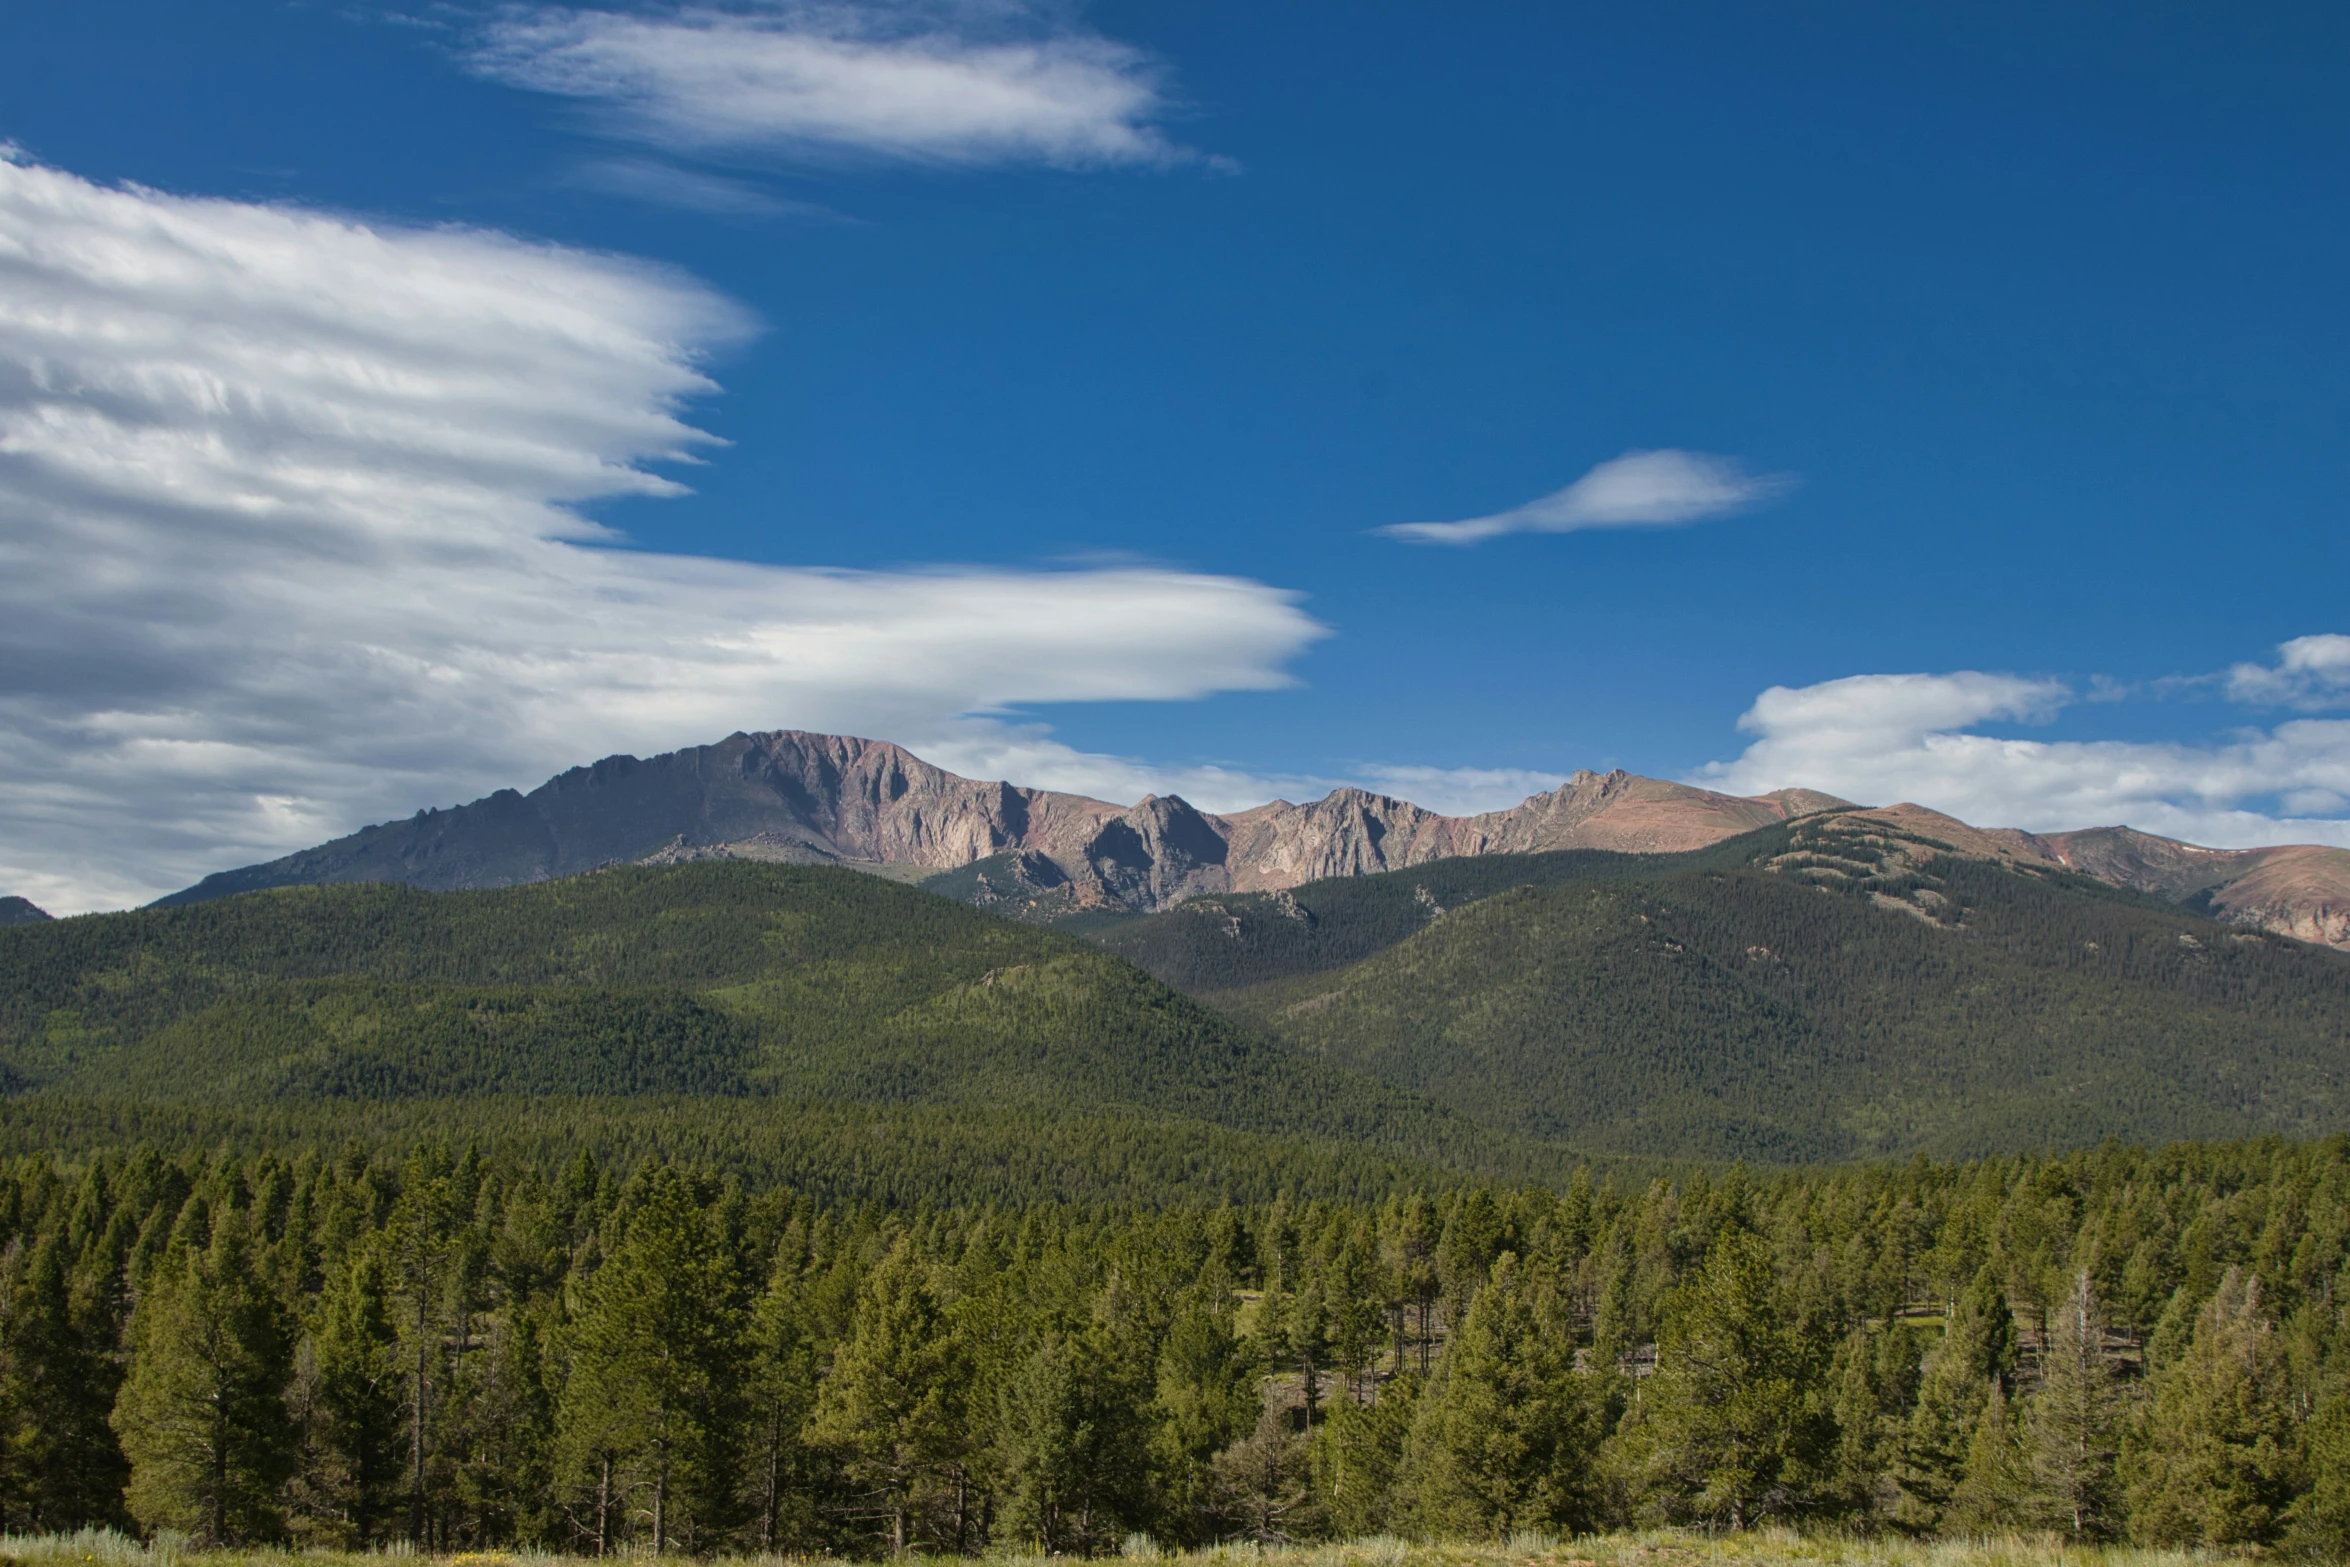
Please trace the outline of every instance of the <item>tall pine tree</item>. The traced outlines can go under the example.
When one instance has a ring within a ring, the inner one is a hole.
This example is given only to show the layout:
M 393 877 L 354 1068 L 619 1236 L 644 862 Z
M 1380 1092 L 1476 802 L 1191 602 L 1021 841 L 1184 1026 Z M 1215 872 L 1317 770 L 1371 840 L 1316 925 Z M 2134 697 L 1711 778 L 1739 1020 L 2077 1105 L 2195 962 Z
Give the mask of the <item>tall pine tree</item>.
M 293 1466 L 294 1438 L 283 1397 L 290 1370 L 290 1338 L 278 1302 L 260 1284 L 242 1213 L 221 1212 L 205 1251 L 175 1250 L 163 1256 L 131 1321 L 132 1368 L 111 1417 L 131 1466 L 128 1506 L 143 1527 L 176 1529 L 208 1545 L 273 1540 L 284 1532 L 279 1493 Z
M 558 1448 L 574 1485 L 592 1497 L 593 1537 L 599 1555 L 610 1552 L 630 1518 L 642 1516 L 655 1554 L 719 1525 L 731 1478 L 727 1467 L 744 1349 L 744 1312 L 733 1258 L 718 1215 L 683 1174 L 663 1168 L 643 1179 L 621 1240 L 590 1281 L 580 1312 L 563 1337 L 567 1371 L 558 1417 Z
M 2216 1294 L 2200 1310 L 2184 1356 L 2154 1373 L 2142 1435 L 2132 1445 L 2134 1478 L 2129 1488 L 2131 1534 L 2150 1543 L 2225 1546 L 2263 1545 L 2277 1540 L 2295 1492 L 2297 1439 L 2284 1347 L 2262 1311 L 2258 1281 L 2231 1267 Z
M 2082 1542 L 2114 1534 L 2117 1522 L 2116 1461 L 2123 1420 L 2122 1391 L 2105 1345 L 2106 1323 L 2092 1278 L 2085 1267 L 2078 1272 L 2072 1292 L 2055 1313 L 2041 1357 L 2039 1385 L 2028 1404 L 2024 1420 L 2027 1453 L 2033 1481 L 2033 1499 L 2040 1521 Z

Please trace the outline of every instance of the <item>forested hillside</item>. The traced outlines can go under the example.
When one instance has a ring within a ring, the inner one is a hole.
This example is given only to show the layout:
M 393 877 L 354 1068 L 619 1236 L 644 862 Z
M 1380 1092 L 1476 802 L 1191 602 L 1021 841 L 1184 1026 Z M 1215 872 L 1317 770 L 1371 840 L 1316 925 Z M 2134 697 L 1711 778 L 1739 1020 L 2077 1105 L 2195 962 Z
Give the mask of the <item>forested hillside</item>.
M 1299 1178 L 1343 1163 L 1373 1181 L 1440 1168 L 1528 1174 L 1545 1155 L 1488 1136 L 1417 1095 L 1283 1049 L 1086 945 L 851 871 L 725 862 L 609 872 L 491 892 L 439 893 L 368 884 L 286 889 L 178 908 L 10 927 L 0 933 L 0 1058 L 22 1147 L 75 1146 L 142 1117 L 266 1142 L 364 1129 L 429 1100 L 423 1121 L 523 1139 L 574 1136 L 626 1153 L 666 1150 L 834 1184 L 815 1167 L 844 1136 L 842 1108 L 870 1106 L 868 1142 L 900 1145 L 934 1183 L 962 1148 L 996 1165 L 1055 1148 L 1099 1173 L 1046 1181 L 1037 1191 L 1091 1196 L 1135 1186 L 1124 1164 L 1170 1165 L 1175 1190 L 1198 1178 L 1200 1162 L 1227 1156 L 1246 1183 L 1295 1155 Z M 921 1132 L 898 1117 L 917 1106 L 961 1111 Z
M 1944 1154 L 2133 1139 L 2327 1133 L 2350 1126 L 2350 956 L 2201 919 L 2154 899 L 2081 878 L 1947 856 L 1928 840 L 1797 823 L 1680 858 L 1564 855 L 1453 862 L 1260 897 L 1212 899 L 1096 933 L 1099 943 L 1309 1053 L 1426 1093 L 1498 1128 L 1595 1152 L 1788 1161 L 1928 1151 Z
M 16 1533 L 126 1524 L 212 1541 L 575 1551 L 1116 1552 L 1138 1531 L 1169 1544 L 1391 1534 L 1458 1539 L 1667 1521 L 1720 1528 L 1779 1521 L 1918 1535 L 2044 1528 L 2069 1541 L 2350 1549 L 2350 1142 L 2337 1138 L 1755 1176 L 1397 1194 L 1378 1202 L 1134 1208 L 831 1205 L 674 1165 L 483 1157 L 428 1143 L 397 1159 L 317 1150 L 234 1159 L 187 1145 L 77 1161 L 31 1156 L 0 1165 L 0 1508 Z

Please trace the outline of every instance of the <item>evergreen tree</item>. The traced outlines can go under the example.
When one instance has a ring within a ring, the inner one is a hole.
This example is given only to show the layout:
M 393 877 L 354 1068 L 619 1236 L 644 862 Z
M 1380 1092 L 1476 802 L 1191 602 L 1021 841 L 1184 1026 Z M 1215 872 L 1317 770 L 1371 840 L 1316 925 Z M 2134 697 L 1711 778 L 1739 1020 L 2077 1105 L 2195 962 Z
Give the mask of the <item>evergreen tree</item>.
M 1407 1372 L 1383 1384 L 1371 1402 L 1335 1401 L 1313 1437 L 1309 1452 L 1313 1492 L 1321 1501 L 1334 1534 L 1343 1539 L 1394 1532 L 1402 1526 L 1400 1474 L 1408 1441 L 1415 1425 L 1420 1384 L 1417 1372 Z
M 489 1321 L 468 1375 L 458 1389 L 455 1445 L 460 1455 L 455 1486 L 455 1502 L 473 1522 L 473 1536 L 478 1543 L 551 1542 L 558 1536 L 549 1510 L 555 1401 L 549 1392 L 545 1331 L 534 1311 L 511 1303 Z
M 1941 1527 L 1969 1534 L 1989 1534 L 2021 1528 L 2029 1519 L 2032 1473 L 2007 1395 L 1997 1379 L 1986 1385 L 1984 1401 L 1966 1448 L 1962 1470 L 1941 1512 Z
M 444 1328 L 451 1268 L 460 1245 L 458 1232 L 463 1216 L 458 1190 L 445 1148 L 420 1148 L 403 1169 L 400 1195 L 384 1230 L 394 1293 L 404 1298 L 400 1318 L 406 1415 L 408 1538 L 420 1547 L 428 1543 L 428 1508 L 436 1401 L 446 1343 Z
M 2115 1469 L 2123 1412 L 2115 1370 L 2105 1351 L 2105 1322 L 2092 1277 L 2086 1268 L 2080 1269 L 2072 1292 L 2056 1312 L 2041 1357 L 2039 1386 L 2025 1409 L 2024 1423 L 2035 1507 L 2041 1521 L 2080 1542 L 2107 1537 L 2115 1525 Z
M 1730 1231 L 1710 1250 L 1699 1273 L 1669 1296 L 1657 1350 L 1656 1372 L 1641 1387 L 1624 1432 L 1623 1457 L 1647 1508 L 1664 1516 L 1709 1519 L 1737 1529 L 1803 1506 L 1834 1428 L 1819 1403 L 1816 1377 L 1820 1356 L 1785 1308 L 1766 1244 L 1747 1231 Z
M 802 1475 L 804 1452 L 799 1437 L 812 1409 L 815 1395 L 815 1359 L 802 1324 L 801 1279 L 789 1259 L 780 1259 L 750 1318 L 744 1406 L 744 1429 L 749 1441 L 746 1488 L 756 1543 L 762 1552 L 778 1550 L 784 1541 L 804 1533 L 811 1522 L 794 1503 Z
M 290 1366 L 289 1337 L 277 1302 L 260 1287 L 242 1214 L 222 1213 L 206 1250 L 166 1252 L 131 1320 L 132 1366 L 111 1420 L 131 1465 L 128 1507 L 143 1527 L 176 1529 L 210 1545 L 277 1539 L 284 1529 L 278 1494 L 293 1465 L 294 1441 L 283 1397 Z
M 0 1532 L 26 1533 L 69 1530 L 86 1524 L 125 1522 L 119 1497 L 128 1469 L 107 1419 L 114 1388 L 104 1344 L 92 1344 L 89 1327 L 75 1310 L 66 1262 L 66 1236 L 54 1230 L 28 1247 L 19 1235 L 0 1254 Z
M 1919 1364 L 1915 1336 L 1897 1320 L 1882 1329 L 1858 1327 L 1844 1337 L 1830 1366 L 1836 1445 L 1831 1491 L 1835 1505 L 1863 1527 L 1899 1520 L 1904 1511 L 1897 1476 L 1910 1467 L 1908 1440 L 1919 1387 Z
M 1216 1457 L 1252 1428 L 1260 1411 L 1254 1367 L 1231 1325 L 1223 1289 L 1195 1284 L 1180 1295 L 1158 1356 L 1153 1414 L 1153 1461 L 1162 1517 L 1177 1537 L 1188 1543 L 1210 1538 L 1221 1500 L 1214 1469 Z
M 302 1344 L 296 1381 L 301 1464 L 293 1491 L 296 1530 L 310 1539 L 339 1548 L 363 1549 L 382 1536 L 396 1510 L 403 1476 L 403 1365 L 386 1272 L 377 1250 L 361 1247 L 320 1302 L 315 1326 Z
M 1141 1521 L 1148 1459 L 1140 1414 L 1094 1335 L 1047 1332 L 1004 1387 L 1000 1412 L 1001 1520 L 1005 1533 L 1048 1554 L 1090 1555 L 1123 1537 L 1129 1524 Z
M 2350 1367 L 2340 1368 L 2303 1430 L 2303 1472 L 2309 1488 L 2296 1499 L 2288 1516 L 2289 1538 L 2294 1545 L 2314 1554 L 2338 1559 L 2350 1557 L 2350 1378 L 2343 1375 Z
M 2129 1488 L 2131 1533 L 2152 1544 L 2264 1545 L 2278 1538 L 2295 1491 L 2295 1439 L 2284 1350 L 2273 1327 L 2262 1314 L 2258 1281 L 2231 1267 L 2216 1294 L 2200 1310 L 2184 1356 L 2154 1373 L 2143 1434 L 2133 1446 L 2135 1476 Z
M 1573 1365 L 1571 1337 L 1543 1310 L 1545 1293 L 1513 1254 L 1505 1253 L 1474 1303 L 1424 1396 L 1406 1453 L 1407 1484 L 1420 1528 L 1429 1534 L 1504 1538 L 1515 1528 L 1535 1526 L 1571 1530 L 1590 1528 L 1595 1513 L 1592 1457 L 1600 1435 L 1598 1403 Z
M 852 1336 L 836 1352 L 809 1428 L 809 1441 L 835 1454 L 852 1483 L 864 1489 L 879 1516 L 887 1521 L 892 1552 L 903 1555 L 911 1543 L 916 1510 L 928 1487 L 967 1454 L 968 1369 L 965 1349 L 950 1327 L 924 1265 L 903 1236 L 871 1274 L 860 1294 Z
M 621 1242 L 592 1278 L 578 1316 L 563 1336 L 568 1368 L 558 1414 L 558 1451 L 572 1481 L 592 1494 L 593 1537 L 599 1556 L 613 1549 L 628 1513 L 643 1515 L 655 1554 L 721 1523 L 722 1498 L 731 1494 L 727 1464 L 743 1347 L 744 1316 L 735 1268 L 718 1216 L 678 1172 L 658 1168 L 642 1182 Z
M 1987 1266 L 1954 1302 L 1942 1338 L 1925 1357 L 1897 1481 L 1900 1493 L 1891 1516 L 1900 1527 L 1926 1533 L 1938 1526 L 1966 1472 L 1968 1454 L 1981 1428 L 1984 1407 L 1995 1385 L 2004 1387 L 2014 1368 L 2014 1337 L 2011 1307 Z

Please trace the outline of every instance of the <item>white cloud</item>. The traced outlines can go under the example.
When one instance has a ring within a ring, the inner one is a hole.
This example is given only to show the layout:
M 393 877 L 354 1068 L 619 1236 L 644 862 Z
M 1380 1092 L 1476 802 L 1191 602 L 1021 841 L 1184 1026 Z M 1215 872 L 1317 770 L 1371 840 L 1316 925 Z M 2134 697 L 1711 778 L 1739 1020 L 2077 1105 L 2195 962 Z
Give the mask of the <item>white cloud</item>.
M 1466 815 L 1516 806 L 1530 795 L 1554 789 L 1566 780 L 1560 775 L 1517 769 L 1445 768 L 1362 763 L 1327 773 L 1269 772 L 1216 764 L 1171 765 L 1140 758 L 1082 752 L 1051 739 L 1042 727 L 968 718 L 925 734 L 909 745 L 925 759 L 967 777 L 1012 781 L 1127 804 L 1149 794 L 1178 795 L 1206 811 L 1228 814 L 1278 798 L 1299 802 L 1316 799 L 1340 787 L 1358 787 L 1403 798 L 1444 814 Z
M 1634 451 L 1598 465 L 1568 487 L 1510 511 L 1461 521 L 1393 524 L 1374 531 L 1412 543 L 1468 545 L 1510 533 L 1671 527 L 1748 510 L 1788 491 L 1796 482 L 1788 475 L 1750 475 L 1735 459 L 1679 450 Z
M 0 887 L 62 912 L 130 902 L 432 802 L 454 802 L 616 750 L 652 752 L 750 727 L 790 725 L 919 739 L 970 715 L 1052 700 L 1173 699 L 1284 684 L 1283 662 L 1322 631 L 1285 592 L 1252 581 L 1133 565 L 1069 570 L 822 571 L 625 551 L 568 503 L 680 489 L 641 465 L 709 447 L 684 405 L 714 390 L 698 354 L 750 329 L 738 310 L 693 282 L 633 263 L 476 232 L 397 230 L 271 207 L 101 188 L 56 170 L 0 162 Z
M 568 186 L 720 218 L 753 219 L 790 217 L 838 222 L 840 215 L 822 206 L 782 197 L 753 183 L 649 158 L 613 158 L 586 161 L 573 169 L 560 182 Z
M 2076 694 L 2059 682 L 1962 671 L 1954 674 L 1863 675 L 1803 688 L 1774 687 L 1760 695 L 1739 726 L 1756 737 L 1741 757 L 1702 769 L 1691 781 L 1745 795 L 1799 785 L 1870 803 L 1917 802 L 1978 825 L 2049 831 L 2118 824 L 2222 847 L 2299 842 L 2350 844 L 2350 822 L 2331 816 L 2350 795 L 2350 721 L 2305 719 L 2224 735 L 2209 743 L 2043 740 L 1969 733 L 1987 722 L 2051 722 Z M 2303 639 L 2284 648 L 2287 672 L 2296 648 L 2322 639 Z
M 2320 634 L 2296 638 L 2279 645 L 2276 668 L 2242 662 L 2230 668 L 2226 688 L 2231 699 L 2250 704 L 2320 710 L 2350 705 L 2350 635 Z
M 659 15 L 544 7 L 509 16 L 493 26 L 470 58 L 476 70 L 519 87 L 608 105 L 623 131 L 675 148 L 865 155 L 944 165 L 1031 163 L 1065 167 L 1169 164 L 1191 157 L 1153 125 L 1168 109 L 1149 63 L 1139 52 L 1095 35 L 1062 29 L 1035 36 L 973 37 L 960 17 L 911 8 L 791 3 L 749 11 L 691 7 Z M 997 20 L 1020 20 L 1017 8 L 1000 8 Z

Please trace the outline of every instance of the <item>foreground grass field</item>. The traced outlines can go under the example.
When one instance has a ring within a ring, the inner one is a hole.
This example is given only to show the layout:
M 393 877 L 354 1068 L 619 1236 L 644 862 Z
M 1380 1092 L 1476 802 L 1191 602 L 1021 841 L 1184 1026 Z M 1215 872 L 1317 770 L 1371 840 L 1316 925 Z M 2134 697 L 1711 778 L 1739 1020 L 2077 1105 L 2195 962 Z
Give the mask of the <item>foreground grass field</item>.
M 1127 1556 L 1173 1567 L 2216 1567 L 2274 1557 L 2209 1550 L 2161 1550 L 2114 1546 L 2079 1547 L 2049 1536 L 1926 1541 L 1803 1534 L 1766 1528 L 1713 1537 L 1681 1532 L 1649 1532 L 1563 1540 L 1524 1534 L 1507 1542 L 1418 1544 L 1385 1537 L 1293 1548 L 1241 1544 L 1178 1554 L 1157 1555 L 1138 1537 Z M 594 1559 L 540 1552 L 476 1552 L 437 1556 L 397 1549 L 372 1554 L 270 1550 L 189 1551 L 165 1537 L 149 1545 L 106 1530 L 33 1537 L 0 1536 L 0 1567 L 382 1567 L 390 1556 L 424 1567 L 567 1567 Z M 746 1556 L 716 1559 L 743 1567 L 815 1567 L 819 1557 Z M 1047 1559 L 1010 1552 L 989 1552 L 984 1562 L 1011 1564 Z M 909 1558 L 909 1567 L 949 1567 L 967 1558 Z

